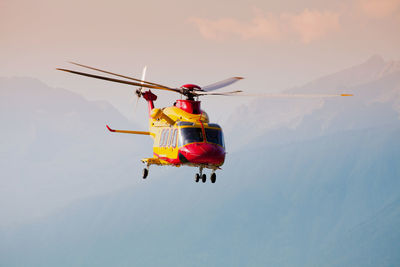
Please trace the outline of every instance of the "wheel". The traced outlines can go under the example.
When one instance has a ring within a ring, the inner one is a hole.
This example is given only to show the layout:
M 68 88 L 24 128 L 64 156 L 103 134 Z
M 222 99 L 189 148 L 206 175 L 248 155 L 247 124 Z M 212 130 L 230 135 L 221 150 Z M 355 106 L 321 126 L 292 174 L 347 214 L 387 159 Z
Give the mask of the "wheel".
M 197 172 L 195 175 L 195 182 L 198 183 L 200 179 L 200 176 Z
M 202 174 L 202 182 L 205 183 L 206 181 L 206 174 Z
M 214 173 L 212 173 L 210 179 L 212 183 L 215 183 L 216 181 L 216 174 Z
M 143 170 L 143 177 L 142 175 L 143 179 L 147 179 L 146 178 L 148 175 L 148 170 L 149 169 L 145 168 Z

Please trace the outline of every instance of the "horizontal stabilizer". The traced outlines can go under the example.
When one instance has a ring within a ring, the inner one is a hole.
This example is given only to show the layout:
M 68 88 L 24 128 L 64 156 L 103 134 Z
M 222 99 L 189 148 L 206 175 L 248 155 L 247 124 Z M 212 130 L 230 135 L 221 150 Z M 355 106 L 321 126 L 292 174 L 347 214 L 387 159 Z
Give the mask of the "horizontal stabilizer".
M 143 158 L 145 159 L 140 160 L 144 163 L 149 166 L 152 165 L 166 165 L 168 164 L 164 164 L 157 158 Z
M 112 129 L 107 125 L 106 124 L 107 129 L 111 132 L 125 133 L 132 134 L 148 135 L 150 135 L 150 132 L 140 131 L 134 131 L 122 130 L 118 130 Z

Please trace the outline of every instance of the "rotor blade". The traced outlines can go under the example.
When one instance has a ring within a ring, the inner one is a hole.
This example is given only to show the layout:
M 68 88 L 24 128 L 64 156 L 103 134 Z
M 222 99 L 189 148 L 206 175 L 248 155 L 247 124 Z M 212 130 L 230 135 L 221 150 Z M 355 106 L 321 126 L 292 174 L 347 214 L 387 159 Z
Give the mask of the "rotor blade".
M 58 70 L 72 73 L 93 78 L 100 79 L 108 81 L 126 84 L 130 85 L 146 87 L 147 88 L 163 90 L 177 92 L 177 93 L 181 93 L 180 90 L 171 88 L 168 88 L 150 85 L 146 84 L 142 84 L 128 81 L 100 76 L 86 73 L 69 70 L 68 69 L 56 68 Z
M 236 90 L 238 91 L 224 92 L 219 93 L 205 92 L 199 92 L 201 93 L 196 92 L 196 95 L 200 96 L 213 95 L 231 96 L 238 96 L 238 93 L 240 93 L 244 91 Z
M 243 91 L 233 91 L 235 92 L 219 93 L 199 94 L 200 95 L 213 95 L 234 96 L 240 96 L 255 97 L 276 98 L 324 98 L 328 97 L 349 96 L 354 96 L 351 94 L 336 94 L 338 95 L 332 94 L 241 94 L 239 93 Z
M 202 90 L 207 92 L 210 91 L 216 90 L 234 83 L 242 79 L 245 79 L 242 77 L 232 77 L 227 79 L 202 87 Z
M 69 62 L 69 63 L 86 68 L 97 71 L 120 77 L 136 81 L 143 83 L 145 83 L 156 86 L 161 87 L 167 88 L 168 89 L 172 89 L 166 86 L 155 83 L 144 81 L 144 78 L 142 78 L 142 80 L 127 76 L 122 75 L 107 71 L 96 68 L 81 64 L 73 62 Z M 145 67 L 144 72 L 145 74 L 145 69 L 148 67 Z
M 141 84 L 143 84 L 145 79 L 147 67 L 146 65 L 143 69 L 142 74 L 141 80 Z
M 134 118 L 136 114 L 136 113 L 139 100 L 142 94 L 142 88 L 144 87 L 139 87 L 136 92 L 136 96 L 137 96 L 134 109 L 133 116 Z M 146 74 L 147 67 L 146 65 L 143 69 L 142 73 L 141 82 L 140 82 L 142 86 L 144 83 L 144 82 Z
M 196 95 L 201 96 L 213 95 L 230 96 L 236 96 L 253 97 L 274 98 L 323 98 L 332 97 L 349 96 L 353 96 L 353 94 L 261 94 L 242 94 L 240 93 L 244 91 L 237 91 L 227 92 L 215 93 L 211 93 L 207 92 L 197 93 L 196 91 Z
M 134 108 L 133 117 L 137 116 L 136 115 L 137 108 L 139 100 L 139 98 L 141 97 L 137 96 Z
M 236 94 L 233 96 L 239 96 L 256 97 L 275 98 L 327 98 L 332 97 L 349 96 L 353 96 L 353 94 L 264 94 L 260 93 L 262 94 Z

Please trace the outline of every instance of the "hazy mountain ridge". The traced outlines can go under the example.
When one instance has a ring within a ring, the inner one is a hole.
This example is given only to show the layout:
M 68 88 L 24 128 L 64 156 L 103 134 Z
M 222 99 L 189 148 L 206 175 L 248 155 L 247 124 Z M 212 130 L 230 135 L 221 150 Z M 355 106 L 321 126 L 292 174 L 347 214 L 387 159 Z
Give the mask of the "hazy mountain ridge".
M 390 74 L 400 72 L 400 61 L 385 61 L 380 55 L 374 55 L 362 63 L 326 76 L 317 79 L 300 87 L 289 89 L 288 92 L 315 93 L 336 93 L 343 92 L 350 87 L 354 87 L 374 81 L 378 80 Z
M 379 56 L 374 56 L 362 64 L 316 80 L 301 87 L 289 90 L 287 93 L 304 94 L 327 93 L 325 94 L 352 93 L 354 97 L 342 97 L 319 99 L 257 99 L 250 105 L 244 106 L 236 113 L 232 115 L 231 124 L 227 129 L 232 139 L 252 140 L 257 139 L 256 143 L 267 144 L 288 143 L 311 139 L 320 136 L 346 130 L 359 129 L 382 126 L 389 124 L 398 124 L 400 117 L 400 72 L 399 63 L 394 64 L 385 62 Z M 247 118 L 242 123 L 242 127 L 236 127 L 235 120 L 241 114 L 247 114 Z M 235 149 L 240 149 L 243 145 L 232 142 Z M 350 78 L 354 76 L 354 82 Z M 227 143 L 231 142 L 227 137 Z M 391 68 L 387 66 L 396 66 Z
M 354 265 L 365 266 L 392 266 L 400 261 L 399 251 L 400 243 L 400 233 L 398 226 L 400 223 L 400 200 L 398 199 L 383 208 L 380 212 L 341 235 L 335 243 L 331 244 L 328 250 L 321 253 L 320 265 L 328 260 L 332 261 L 332 266 Z M 353 249 L 361 246 L 361 250 Z
M 378 215 L 389 205 L 394 208 L 398 205 L 400 180 L 400 143 L 398 139 L 400 128 L 393 127 L 385 129 L 358 130 L 350 133 L 342 133 L 288 146 L 267 147 L 231 155 L 217 184 L 198 185 L 188 180 L 193 171 L 186 169 L 173 171 L 174 175 L 155 178 L 115 194 L 81 201 L 34 224 L 8 231 L 8 235 L 2 234 L 7 246 L 1 249 L 4 259 L 9 267 L 16 264 L 14 253 L 20 249 L 29 250 L 24 259 L 29 263 L 66 266 L 77 265 L 124 266 L 133 264 L 154 266 L 159 265 L 197 266 L 206 264 L 212 266 L 228 265 L 237 266 L 271 265 L 290 266 L 333 265 L 350 263 L 357 265 L 357 256 L 361 255 L 370 260 L 378 256 L 369 251 L 376 243 L 365 241 L 364 246 L 351 247 L 351 254 L 342 254 L 344 243 L 355 231 L 362 231 L 364 223 L 375 225 L 371 218 Z M 383 236 L 380 244 L 393 249 L 386 253 L 387 263 L 380 266 L 390 266 L 397 254 L 394 245 L 399 239 L 390 240 Z M 383 223 L 391 225 L 393 237 L 398 236 L 399 230 L 389 216 Z M 381 223 L 378 219 L 375 228 L 379 228 Z M 45 260 L 40 255 L 48 255 Z
M 144 149 L 149 142 L 140 138 L 134 138 L 124 135 L 114 135 L 108 132 L 105 126 L 106 122 L 119 127 L 136 128 L 108 103 L 87 101 L 82 97 L 67 90 L 51 88 L 39 81 L 29 78 L 1 78 L 0 83 L 0 117 L 4 127 L 0 133 L 1 141 L 0 151 L 2 174 L 0 181 L 1 189 L 0 200 L 0 208 L 1 224 L 9 224 L 16 220 L 21 221 L 31 218 L 44 215 L 52 209 L 68 204 L 71 200 L 103 192 L 108 192 L 132 183 L 125 174 L 127 168 L 138 168 L 140 157 L 145 156 Z M 47 199 L 58 199 L 50 203 Z

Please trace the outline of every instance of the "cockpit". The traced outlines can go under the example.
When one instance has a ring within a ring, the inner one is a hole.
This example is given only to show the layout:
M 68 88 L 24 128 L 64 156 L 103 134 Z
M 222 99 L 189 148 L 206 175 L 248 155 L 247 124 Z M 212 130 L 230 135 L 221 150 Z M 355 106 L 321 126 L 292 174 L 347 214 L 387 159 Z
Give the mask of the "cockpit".
M 183 146 L 191 143 L 204 142 L 204 134 L 205 132 L 205 138 L 207 143 L 211 143 L 219 145 L 225 148 L 223 135 L 221 127 L 217 124 L 208 124 L 204 125 L 204 132 L 201 126 L 194 125 L 190 123 L 192 125 L 178 125 L 180 129 L 179 140 L 179 146 Z

